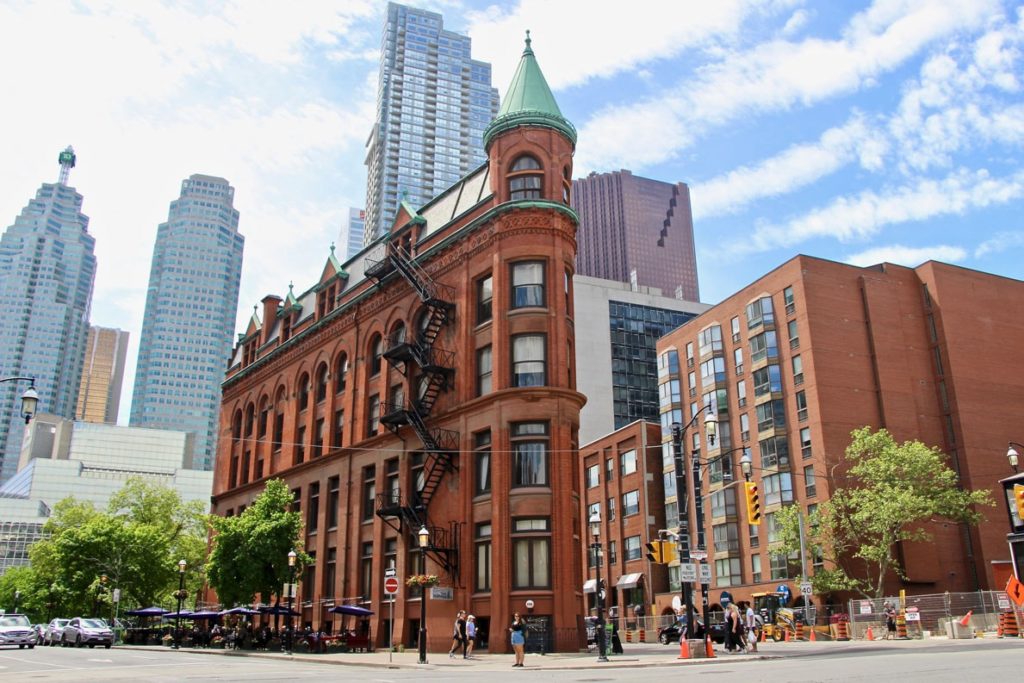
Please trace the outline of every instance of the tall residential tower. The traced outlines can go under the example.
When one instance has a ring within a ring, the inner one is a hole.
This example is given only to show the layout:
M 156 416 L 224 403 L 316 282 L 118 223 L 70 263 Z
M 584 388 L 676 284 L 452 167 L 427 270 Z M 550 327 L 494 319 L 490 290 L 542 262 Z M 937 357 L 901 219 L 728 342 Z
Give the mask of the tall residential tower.
M 118 416 L 129 334 L 126 330 L 89 326 L 85 357 L 81 377 L 75 418 L 84 422 L 116 424 Z
M 44 183 L 0 239 L 0 318 L 5 322 L 0 328 L 0 375 L 33 377 L 40 398 L 39 411 L 70 418 L 74 414 L 85 346 L 96 265 L 94 253 L 95 238 L 87 232 L 89 218 L 81 212 L 83 197 L 67 184 L 70 169 L 74 167 L 76 156 L 69 146 L 59 157 L 61 172 L 57 184 Z M 24 423 L 19 414 L 20 396 L 26 387 L 16 382 L 0 383 L 0 484 L 16 472 L 22 441 Z
M 491 64 L 470 59 L 470 37 L 444 30 L 441 14 L 389 3 L 386 23 L 383 32 L 376 119 L 367 143 L 366 164 L 368 168 L 365 234 L 364 243 L 368 244 L 387 231 L 402 199 L 414 206 L 422 205 L 486 161 L 482 140 L 484 130 L 498 110 L 498 92 L 491 85 Z
M 171 203 L 168 220 L 159 226 L 154 250 L 136 373 L 130 421 L 132 426 L 178 430 L 195 433 L 194 468 L 211 470 L 216 446 L 216 428 L 222 382 L 231 347 L 238 298 L 244 239 L 238 232 L 239 212 L 233 208 L 234 189 L 222 178 L 196 174 L 183 181 L 180 197 Z
M 577 272 L 581 275 L 629 283 L 635 287 L 656 287 L 666 295 L 689 301 L 699 301 L 699 293 L 689 189 L 684 183 L 669 183 L 635 176 L 628 170 L 602 174 L 592 173 L 587 177 L 573 181 L 572 206 L 579 216 Z

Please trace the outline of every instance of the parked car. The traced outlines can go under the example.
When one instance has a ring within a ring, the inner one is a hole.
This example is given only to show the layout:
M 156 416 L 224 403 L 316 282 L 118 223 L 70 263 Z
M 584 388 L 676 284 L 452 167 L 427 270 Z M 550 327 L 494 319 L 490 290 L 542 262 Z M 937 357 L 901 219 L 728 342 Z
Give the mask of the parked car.
M 58 644 L 62 641 L 64 627 L 68 624 L 69 619 L 57 618 L 51 620 L 46 627 L 42 644 L 49 646 L 54 646 Z
M 0 615 L 0 646 L 9 645 L 18 645 L 19 649 L 27 647 L 34 648 L 36 644 L 36 633 L 26 615 L 12 613 Z
M 109 628 L 103 620 L 77 617 L 70 620 L 64 628 L 61 642 L 62 646 L 73 646 L 82 647 L 87 645 L 91 648 L 101 644 L 108 649 L 112 646 L 114 637 L 113 631 Z
M 680 626 L 678 622 L 659 628 L 658 637 L 659 642 L 663 644 L 678 644 L 680 635 Z M 708 632 L 712 641 L 719 644 L 723 643 L 725 638 L 725 626 L 721 623 L 712 623 Z M 704 628 L 704 623 L 698 618 L 696 632 L 691 638 L 700 640 L 704 638 L 705 633 Z

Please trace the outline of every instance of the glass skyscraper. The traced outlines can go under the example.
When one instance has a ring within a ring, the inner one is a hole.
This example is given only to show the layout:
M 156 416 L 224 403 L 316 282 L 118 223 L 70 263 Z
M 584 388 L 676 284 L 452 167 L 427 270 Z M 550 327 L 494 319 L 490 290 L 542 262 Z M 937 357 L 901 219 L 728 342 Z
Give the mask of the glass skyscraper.
M 83 197 L 67 184 L 70 169 L 75 165 L 75 152 L 69 147 L 60 155 L 61 173 L 57 184 L 44 183 L 0 239 L 0 360 L 0 375 L 33 377 L 40 399 L 38 411 L 69 418 L 74 415 L 85 348 L 96 265 L 94 252 L 95 240 L 88 232 L 88 217 L 81 212 Z M 28 386 L 22 382 L 0 382 L 0 484 L 16 473 L 25 421 L 20 415 L 21 395 Z
M 225 179 L 196 174 L 183 181 L 180 197 L 171 203 L 168 220 L 159 226 L 153 256 L 134 387 L 130 421 L 132 426 L 178 430 L 194 433 L 193 468 L 211 470 L 215 451 L 221 385 L 232 347 L 244 243 L 244 237 L 238 233 L 239 212 L 232 207 L 234 190 Z
M 412 206 L 422 206 L 486 160 L 482 140 L 484 130 L 498 110 L 498 91 L 491 86 L 491 65 L 471 59 L 470 38 L 444 29 L 441 14 L 390 3 L 382 40 L 376 120 L 367 144 L 366 162 L 368 167 L 365 244 L 369 244 L 388 230 L 400 201 L 406 198 Z

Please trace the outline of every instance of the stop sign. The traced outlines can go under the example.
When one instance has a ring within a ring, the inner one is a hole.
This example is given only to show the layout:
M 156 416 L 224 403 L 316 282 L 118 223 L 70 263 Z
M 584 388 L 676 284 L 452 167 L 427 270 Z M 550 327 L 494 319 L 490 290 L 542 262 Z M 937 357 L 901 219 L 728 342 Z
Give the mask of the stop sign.
M 397 577 L 386 577 L 384 583 L 384 589 L 386 594 L 393 595 L 398 593 L 399 589 L 399 582 Z

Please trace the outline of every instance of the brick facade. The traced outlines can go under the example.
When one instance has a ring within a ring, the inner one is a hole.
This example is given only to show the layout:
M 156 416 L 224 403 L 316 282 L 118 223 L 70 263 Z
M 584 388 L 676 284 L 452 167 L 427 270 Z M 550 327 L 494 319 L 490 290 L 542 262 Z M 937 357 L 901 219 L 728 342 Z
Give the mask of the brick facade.
M 337 604 L 357 604 L 375 611 L 369 622 L 373 644 L 386 646 L 389 610 L 383 592 L 384 568 L 394 565 L 403 584 L 395 605 L 394 642 L 413 646 L 419 626 L 420 598 L 404 585 L 404 577 L 424 571 L 439 574 L 452 599 L 436 596 L 427 603 L 428 644 L 433 651 L 448 647 L 456 610 L 473 612 L 493 652 L 509 651 L 505 627 L 529 599 L 547 649 L 570 651 L 579 647 L 580 558 L 578 424 L 585 398 L 575 390 L 572 294 L 576 221 L 565 192 L 571 173 L 574 140 L 541 125 L 518 125 L 500 131 L 488 142 L 489 162 L 420 210 L 404 205 L 388 238 L 347 264 L 329 258 L 319 282 L 301 295 L 269 296 L 240 341 L 224 387 L 214 493 L 215 514 L 238 514 L 273 476 L 287 481 L 305 518 L 305 548 L 316 560 L 299 589 L 303 623 L 319 629 L 336 623 L 326 609 Z M 526 155 L 539 165 L 526 173 L 540 178 L 539 191 L 525 198 L 510 196 L 515 164 Z M 432 533 L 425 569 L 415 540 L 421 523 Z

